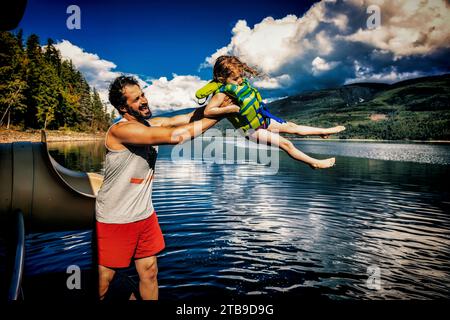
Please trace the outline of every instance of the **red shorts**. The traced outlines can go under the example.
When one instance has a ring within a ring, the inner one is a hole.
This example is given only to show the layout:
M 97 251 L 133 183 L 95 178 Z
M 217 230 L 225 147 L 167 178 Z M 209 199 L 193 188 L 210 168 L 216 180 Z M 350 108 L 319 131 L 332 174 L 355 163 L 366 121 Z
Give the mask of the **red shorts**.
M 165 248 L 165 244 L 155 211 L 151 216 L 145 219 L 131 223 L 119 224 L 115 224 L 96 222 L 96 226 L 98 250 L 98 264 L 106 267 L 115 268 L 124 268 L 129 266 L 132 258 L 137 259 L 153 256 Z

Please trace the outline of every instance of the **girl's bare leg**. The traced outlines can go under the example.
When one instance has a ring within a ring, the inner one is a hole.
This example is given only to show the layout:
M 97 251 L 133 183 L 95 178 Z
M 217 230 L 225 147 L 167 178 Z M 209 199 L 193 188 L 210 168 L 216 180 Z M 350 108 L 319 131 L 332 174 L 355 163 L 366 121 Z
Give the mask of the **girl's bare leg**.
M 292 122 L 281 123 L 272 120 L 268 128 L 269 131 L 277 131 L 281 133 L 288 133 L 295 134 L 303 136 L 310 135 L 319 135 L 323 138 L 328 138 L 329 135 L 337 133 L 345 130 L 345 126 L 339 126 L 328 128 L 323 128 L 313 127 L 298 125 Z
M 288 153 L 291 157 L 295 159 L 303 162 L 309 165 L 315 169 L 320 169 L 332 167 L 335 163 L 335 158 L 320 160 L 310 157 L 296 148 L 291 141 L 281 136 L 276 133 L 263 129 L 259 129 L 254 132 L 249 134 L 249 139 L 256 142 L 268 144 L 276 146 L 282 149 Z

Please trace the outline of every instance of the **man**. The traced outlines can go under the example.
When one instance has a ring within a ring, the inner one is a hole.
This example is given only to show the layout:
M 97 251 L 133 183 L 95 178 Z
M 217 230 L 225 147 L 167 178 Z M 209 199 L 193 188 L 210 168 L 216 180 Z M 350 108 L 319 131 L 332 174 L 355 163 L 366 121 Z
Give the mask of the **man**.
M 96 200 L 96 226 L 98 251 L 99 293 L 100 299 L 103 299 L 118 268 L 127 268 L 134 259 L 139 279 L 139 292 L 143 300 L 158 300 L 157 263 L 156 254 L 165 248 L 165 244 L 152 203 L 152 187 L 158 144 L 177 144 L 196 137 L 215 124 L 219 119 L 208 119 L 203 116 L 204 107 L 187 114 L 170 117 L 161 117 L 151 118 L 152 114 L 148 102 L 137 81 L 133 77 L 120 76 L 112 82 L 109 92 L 109 100 L 122 116 L 121 120 L 110 127 L 106 135 L 105 144 L 108 151 L 106 155 L 104 181 Z M 223 107 L 231 112 L 239 112 L 239 107 L 230 104 L 231 100 L 226 100 Z

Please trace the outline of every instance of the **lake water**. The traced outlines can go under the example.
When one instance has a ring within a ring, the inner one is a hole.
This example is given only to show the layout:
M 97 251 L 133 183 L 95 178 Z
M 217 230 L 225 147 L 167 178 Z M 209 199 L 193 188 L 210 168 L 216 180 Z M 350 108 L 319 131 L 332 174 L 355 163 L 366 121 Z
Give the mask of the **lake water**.
M 450 145 L 442 144 L 311 141 L 295 141 L 296 145 L 308 154 L 321 158 L 336 155 L 337 165 L 332 169 L 316 171 L 280 153 L 280 166 L 276 175 L 267 166 L 252 162 L 228 164 L 216 164 L 198 159 L 173 162 L 170 157 L 172 146 L 160 146 L 154 185 L 153 200 L 166 241 L 166 248 L 159 256 L 160 299 L 171 300 L 195 297 L 232 297 L 255 296 L 291 298 L 308 297 L 339 299 L 423 299 L 450 298 Z M 80 266 L 86 275 L 83 284 L 93 280 L 88 271 L 92 269 L 91 231 L 77 231 L 27 235 L 25 293 L 28 299 L 39 299 L 44 288 L 55 290 L 65 287 L 66 267 L 72 264 Z M 101 172 L 105 153 L 102 143 L 50 144 L 51 153 L 58 162 L 74 170 Z M 134 269 L 130 268 L 124 272 L 136 282 Z M 67 298 L 74 294 L 65 292 Z

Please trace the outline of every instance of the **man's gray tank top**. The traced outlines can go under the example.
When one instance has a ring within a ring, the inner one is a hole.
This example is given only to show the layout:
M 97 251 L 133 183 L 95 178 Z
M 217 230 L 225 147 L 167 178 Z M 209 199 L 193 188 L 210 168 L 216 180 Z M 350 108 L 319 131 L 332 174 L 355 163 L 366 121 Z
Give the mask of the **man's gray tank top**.
M 140 146 L 126 145 L 127 149 L 117 151 L 108 148 L 106 140 L 110 129 L 119 122 L 127 122 L 124 118 L 109 128 L 105 140 L 105 145 L 106 149 L 104 181 L 98 193 L 96 201 L 96 220 L 103 223 L 110 223 L 119 224 L 135 222 L 149 217 L 153 213 L 152 194 L 152 189 L 154 172 L 158 149 L 157 146 L 146 145 Z

